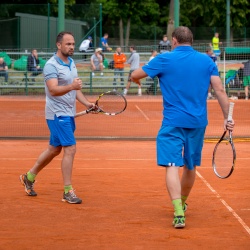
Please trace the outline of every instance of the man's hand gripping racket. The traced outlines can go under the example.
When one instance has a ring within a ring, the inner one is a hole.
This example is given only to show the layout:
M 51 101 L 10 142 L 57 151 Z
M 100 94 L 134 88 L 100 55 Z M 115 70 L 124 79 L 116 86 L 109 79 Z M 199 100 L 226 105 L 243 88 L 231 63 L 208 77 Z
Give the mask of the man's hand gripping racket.
M 232 131 L 234 126 L 233 117 L 232 119 L 233 114 L 234 104 L 235 103 L 231 102 L 229 108 L 228 118 L 226 123 L 225 128 L 226 129 L 220 139 L 216 145 L 214 149 L 213 154 L 212 164 L 214 172 L 218 177 L 224 179 L 229 177 L 232 173 L 234 169 L 236 157 L 236 153 L 232 137 Z
M 126 110 L 127 105 L 127 101 L 126 99 L 123 95 L 116 91 L 107 91 L 107 92 L 100 94 L 95 103 L 95 106 L 89 109 L 83 111 L 76 114 L 75 117 L 78 117 L 89 113 L 93 113 L 95 114 L 100 113 L 113 116 L 121 113 Z

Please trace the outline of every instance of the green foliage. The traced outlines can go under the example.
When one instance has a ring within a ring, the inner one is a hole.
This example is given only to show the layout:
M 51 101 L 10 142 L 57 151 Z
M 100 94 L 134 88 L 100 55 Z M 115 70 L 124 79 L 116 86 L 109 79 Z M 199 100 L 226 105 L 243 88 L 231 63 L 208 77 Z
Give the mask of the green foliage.
M 226 0 L 212 0 L 208 1 L 204 0 L 192 0 L 194 1 L 186 0 L 180 0 L 180 24 L 183 25 L 197 27 L 226 27 Z M 250 25 L 250 2 L 247 0 L 235 0 L 231 2 L 230 9 L 231 27 L 237 28 L 242 27 L 246 27 Z
M 136 1 L 132 0 L 123 1 L 115 0 L 103 0 L 99 1 L 103 4 L 103 14 L 107 17 L 105 18 L 108 23 L 110 19 L 112 24 L 118 24 L 119 20 L 121 19 L 126 23 L 127 19 L 131 17 L 131 22 L 136 24 L 139 25 L 145 24 L 145 22 L 149 25 L 153 24 L 157 24 L 158 21 L 159 5 L 153 0 Z

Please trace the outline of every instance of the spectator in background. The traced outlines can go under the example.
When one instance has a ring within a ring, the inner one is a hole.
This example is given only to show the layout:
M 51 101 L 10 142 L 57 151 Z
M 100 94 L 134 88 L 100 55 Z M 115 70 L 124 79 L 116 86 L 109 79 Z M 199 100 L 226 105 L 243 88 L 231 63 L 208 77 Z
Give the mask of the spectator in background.
M 217 66 L 217 58 L 215 54 L 213 52 L 212 48 L 208 47 L 210 48 L 207 48 L 206 53 L 215 63 Z
M 89 53 L 94 52 L 92 41 L 92 37 L 90 36 L 88 36 L 88 38 L 82 41 L 82 42 L 79 48 L 79 51 L 85 53 Z M 85 61 L 87 59 L 87 55 L 85 54 L 84 53 L 84 57 Z
M 169 40 L 168 39 L 167 35 L 164 35 L 162 41 L 159 42 L 159 47 L 158 45 L 159 51 L 160 53 L 164 53 L 170 51 L 171 51 L 171 44 Z
M 245 100 L 248 100 L 249 96 L 248 87 L 249 89 L 250 81 L 250 60 L 246 61 L 248 62 L 243 62 L 243 66 L 241 67 L 243 70 L 243 84 L 245 92 Z
M 84 52 L 92 52 L 94 51 L 92 41 L 92 37 L 90 36 L 88 36 L 88 38 L 82 41 L 82 42 L 79 48 L 79 51 Z
M 0 58 L 0 76 L 4 77 L 5 78 L 5 82 L 8 83 L 8 67 L 4 61 L 4 59 L 2 58 Z
M 90 63 L 91 61 L 91 66 L 92 76 L 96 76 L 95 75 L 94 71 L 99 71 L 101 72 L 100 75 L 103 76 L 103 59 L 102 50 L 101 48 L 97 48 L 95 51 L 95 53 L 91 56 Z
M 130 70 L 128 78 L 128 82 L 126 88 L 124 90 L 123 94 L 126 96 L 131 84 L 131 76 L 132 72 L 140 67 L 140 57 L 139 53 L 136 52 L 135 47 L 136 46 L 130 46 L 130 50 L 131 54 L 128 60 L 127 59 L 127 64 L 130 64 Z M 142 95 L 141 84 L 139 80 L 136 82 L 138 85 L 138 96 L 140 96 Z
M 33 73 L 30 75 L 33 76 L 32 81 L 35 82 L 35 81 L 34 77 L 42 73 L 43 71 L 44 70 L 40 67 L 39 63 L 38 54 L 36 49 L 32 49 L 31 53 L 28 57 L 27 62 L 27 70 Z
M 108 33 L 105 33 L 103 37 L 101 39 L 102 50 L 105 51 L 110 51 L 113 49 L 109 47 L 108 42 Z
M 213 52 L 212 48 L 208 47 L 210 48 L 207 48 L 206 53 L 213 61 L 217 66 L 217 58 Z M 210 84 L 208 92 L 208 96 L 207 99 L 214 99 L 213 95 L 212 97 L 211 89 L 211 85 Z
M 216 32 L 214 35 L 214 37 L 212 39 L 212 43 L 209 45 L 212 47 L 213 51 L 217 58 L 218 57 L 219 57 L 221 53 L 219 46 L 220 45 L 223 43 L 219 41 L 219 33 Z
M 113 85 L 116 85 L 116 80 L 119 76 L 120 74 L 120 79 L 121 85 L 124 85 L 124 68 L 126 60 L 126 55 L 123 53 L 122 52 L 121 47 L 117 47 L 116 52 L 113 56 L 114 66 L 114 80 Z

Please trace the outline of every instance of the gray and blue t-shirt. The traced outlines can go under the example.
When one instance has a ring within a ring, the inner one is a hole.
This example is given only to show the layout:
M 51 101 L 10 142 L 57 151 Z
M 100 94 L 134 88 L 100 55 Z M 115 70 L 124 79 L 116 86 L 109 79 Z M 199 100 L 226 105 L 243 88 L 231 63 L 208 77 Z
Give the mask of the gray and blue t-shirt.
M 75 80 L 73 79 L 78 77 L 77 70 L 74 61 L 69 56 L 69 64 L 65 64 L 55 53 L 47 62 L 43 70 L 45 84 L 46 102 L 45 111 L 45 115 L 46 119 L 50 120 L 54 120 L 55 114 L 57 117 L 62 116 L 74 116 L 76 111 L 76 90 L 73 90 L 61 96 L 52 96 L 49 91 L 46 82 L 50 79 L 57 78 L 59 86 L 65 86 L 70 84 Z

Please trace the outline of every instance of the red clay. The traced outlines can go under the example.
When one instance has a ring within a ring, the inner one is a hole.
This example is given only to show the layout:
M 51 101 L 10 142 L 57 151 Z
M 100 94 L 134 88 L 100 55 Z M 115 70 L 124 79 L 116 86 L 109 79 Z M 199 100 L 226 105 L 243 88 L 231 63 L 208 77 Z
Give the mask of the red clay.
M 127 96 L 128 104 L 127 109 L 121 114 L 117 116 L 96 115 L 90 114 L 77 118 L 76 123 L 77 125 L 76 136 L 85 138 L 102 137 L 127 137 L 131 138 L 146 137 L 155 138 L 161 124 L 162 118 L 162 96 L 145 96 L 139 98 L 135 96 Z M 44 97 L 6 97 L 0 96 L 0 110 L 2 117 L 6 118 L 7 122 L 1 123 L 0 130 L 0 137 L 49 137 L 47 126 L 44 117 Z M 243 100 L 235 100 L 234 118 L 236 122 L 236 127 L 234 133 L 234 137 L 250 137 L 250 108 L 249 101 Z M 208 103 L 208 116 L 209 124 L 206 131 L 206 137 L 222 136 L 223 128 L 223 116 L 217 100 L 210 100 Z M 85 108 L 78 103 L 77 110 L 81 111 Z M 87 96 L 89 100 L 95 101 L 96 96 Z
M 197 179 L 192 194 L 188 200 L 187 225 L 185 229 L 179 231 L 171 227 L 173 211 L 165 186 L 165 169 L 156 166 L 155 141 L 78 140 L 73 176 L 73 185 L 78 196 L 84 199 L 82 205 L 72 205 L 61 202 L 63 189 L 60 165 L 61 154 L 37 177 L 35 189 L 38 193 L 38 197 L 27 197 L 19 181 L 19 176 L 30 168 L 42 150 L 46 148 L 48 142 L 44 140 L 25 140 L 1 140 L 0 149 L 0 180 L 2 189 L 0 202 L 1 206 L 0 221 L 0 250 L 16 249 L 20 250 L 29 249 L 67 250 L 76 249 L 158 249 L 250 249 L 250 210 L 249 203 L 250 181 L 249 159 L 250 149 L 247 143 L 235 143 L 237 154 L 236 169 L 230 178 L 225 180 L 218 179 L 213 173 L 211 165 L 212 152 L 215 143 L 205 143 L 202 166 L 198 170 L 200 175 Z M 77 137 L 148 137 L 155 138 L 161 124 L 162 114 L 161 97 L 145 96 L 141 98 L 128 96 L 128 109 L 122 114 L 115 117 L 108 117 L 104 115 L 87 115 L 77 119 Z M 48 137 L 48 132 L 44 118 L 44 97 L 4 97 L 0 96 L 0 111 L 2 115 L 2 122 L 0 128 L 0 137 Z M 250 108 L 249 101 L 236 100 L 234 116 L 236 123 L 235 136 L 250 136 L 249 119 Z M 209 125 L 207 129 L 207 136 L 220 136 L 222 132 L 222 116 L 217 101 L 208 101 Z M 95 96 L 89 96 L 88 99 L 94 100 Z M 82 109 L 78 104 L 78 112 Z
M 155 141 L 78 141 L 73 174 L 73 185 L 79 197 L 83 198 L 83 205 L 72 205 L 61 202 L 63 188 L 60 167 L 61 155 L 39 174 L 35 187 L 38 197 L 27 197 L 19 181 L 19 176 L 30 168 L 39 154 L 47 145 L 47 141 L 23 140 L 2 140 L 0 146 L 0 180 L 2 188 L 1 197 L 0 230 L 1 250 L 18 249 L 50 249 L 56 250 L 81 249 L 206 249 L 249 249 L 250 239 L 250 234 L 249 230 L 250 222 L 249 192 L 250 188 L 249 175 L 249 157 L 250 153 L 249 144 L 245 143 L 236 143 L 237 157 L 236 169 L 230 178 L 223 180 L 217 178 L 214 174 L 211 167 L 211 157 L 214 143 L 205 143 L 202 166 L 198 169 L 199 173 L 212 187 L 218 194 L 214 194 L 198 175 L 192 194 L 188 200 L 187 223 L 186 228 L 180 230 L 171 228 L 173 209 L 165 187 L 165 170 L 155 165 Z M 228 210 L 221 200 L 225 201 L 245 224 L 247 228 L 243 227 L 233 213 Z

